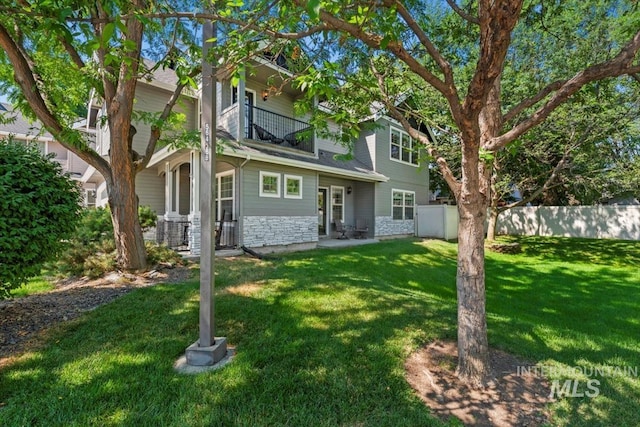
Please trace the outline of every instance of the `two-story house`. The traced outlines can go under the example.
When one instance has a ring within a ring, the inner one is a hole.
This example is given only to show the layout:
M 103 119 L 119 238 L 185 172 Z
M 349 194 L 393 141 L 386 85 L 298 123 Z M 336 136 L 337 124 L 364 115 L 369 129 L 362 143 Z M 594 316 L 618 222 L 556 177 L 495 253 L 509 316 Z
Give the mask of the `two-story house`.
M 266 60 L 256 59 L 253 65 L 254 73 L 242 77 L 237 86 L 233 86 L 229 78 L 222 78 L 217 86 L 217 135 L 221 150 L 216 159 L 215 169 L 216 225 L 216 242 L 219 247 L 240 246 L 265 250 L 312 248 L 322 239 L 341 237 L 340 225 L 347 226 L 347 237 L 356 224 L 364 237 L 375 238 L 414 235 L 415 229 L 414 217 L 415 205 L 428 203 L 428 171 L 418 166 L 418 152 L 413 141 L 397 122 L 381 114 L 366 118 L 377 123 L 373 130 L 363 132 L 355 143 L 351 161 L 338 160 L 336 156 L 347 153 L 347 148 L 331 140 L 320 138 L 303 118 L 294 116 L 294 101 L 303 94 L 287 84 L 278 94 L 268 89 L 275 79 L 288 73 L 287 69 Z M 148 178 L 141 174 L 137 183 L 141 204 L 149 204 L 161 214 L 164 224 L 160 225 L 171 245 L 184 245 L 194 254 L 199 253 L 200 231 L 199 195 L 200 177 L 200 152 L 196 149 L 176 150 L 165 148 L 156 152 L 149 165 Z M 156 81 L 138 87 L 136 108 L 152 106 L 155 92 L 161 90 Z M 198 99 L 194 98 L 189 112 L 193 126 L 197 126 Z M 151 189 L 153 180 L 154 196 L 144 194 Z M 164 205 L 160 210 L 158 205 L 164 197 Z

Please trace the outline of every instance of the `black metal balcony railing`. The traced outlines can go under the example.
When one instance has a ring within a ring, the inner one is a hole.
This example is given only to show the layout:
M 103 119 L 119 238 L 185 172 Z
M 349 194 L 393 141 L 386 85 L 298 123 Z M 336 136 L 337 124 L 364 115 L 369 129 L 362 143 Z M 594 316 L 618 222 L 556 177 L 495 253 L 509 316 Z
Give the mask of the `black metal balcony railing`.
M 314 153 L 314 132 L 312 127 L 308 123 L 265 110 L 261 108 L 246 104 L 247 126 L 245 129 L 245 138 L 295 149 L 310 153 Z

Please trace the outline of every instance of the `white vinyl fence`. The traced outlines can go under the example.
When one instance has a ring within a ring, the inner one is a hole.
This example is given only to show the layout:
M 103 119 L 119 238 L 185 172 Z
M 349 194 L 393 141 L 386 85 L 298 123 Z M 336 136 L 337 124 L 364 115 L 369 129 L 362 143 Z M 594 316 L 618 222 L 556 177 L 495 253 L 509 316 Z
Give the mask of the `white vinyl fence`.
M 457 209 L 455 206 L 443 205 L 426 205 L 424 206 L 417 206 L 415 219 L 416 225 L 416 236 L 421 237 L 432 237 L 447 240 L 457 239 L 458 219 Z
M 592 238 L 607 238 L 627 240 L 640 240 L 640 206 L 634 205 L 630 206 L 587 206 L 565 207 L 550 206 L 534 207 L 522 207 L 514 208 L 502 213 L 498 218 L 497 234 L 553 236 Z
M 497 227 L 497 234 L 553 236 L 590 238 L 608 238 L 626 240 L 640 240 L 640 206 L 588 206 L 566 207 L 549 206 L 537 207 L 522 207 L 514 208 L 500 214 Z M 445 205 L 416 206 L 416 237 L 431 237 L 449 240 L 457 238 L 458 216 L 456 207 Z

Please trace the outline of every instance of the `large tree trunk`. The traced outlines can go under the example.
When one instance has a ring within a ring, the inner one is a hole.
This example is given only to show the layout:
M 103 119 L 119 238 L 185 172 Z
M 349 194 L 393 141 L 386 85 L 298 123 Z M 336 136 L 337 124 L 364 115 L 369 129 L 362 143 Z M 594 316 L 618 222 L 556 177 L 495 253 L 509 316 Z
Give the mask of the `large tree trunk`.
M 109 195 L 109 203 L 114 232 L 117 256 L 117 263 L 120 268 L 129 271 L 140 271 L 145 269 L 147 265 L 146 254 L 142 231 L 139 220 L 138 213 L 138 202 L 135 190 L 135 176 L 128 176 L 125 180 L 122 176 L 107 187 Z
M 487 188 L 486 176 L 478 165 L 478 152 L 472 148 L 465 147 L 463 155 L 463 178 L 460 194 L 457 201 L 459 217 L 457 270 L 458 328 L 458 364 L 456 373 L 461 380 L 473 386 L 484 387 L 488 381 L 490 373 L 487 332 L 485 301 L 484 234 L 484 228 L 488 204 L 486 193 L 482 193 L 482 188 Z

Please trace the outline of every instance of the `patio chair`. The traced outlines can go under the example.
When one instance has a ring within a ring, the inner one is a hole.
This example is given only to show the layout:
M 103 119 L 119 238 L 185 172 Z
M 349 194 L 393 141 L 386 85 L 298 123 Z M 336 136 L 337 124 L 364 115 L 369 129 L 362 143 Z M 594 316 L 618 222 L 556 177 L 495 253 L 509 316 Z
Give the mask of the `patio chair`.
M 356 219 L 356 222 L 354 230 L 355 238 L 360 239 L 366 238 L 368 233 L 368 227 L 365 220 L 361 219 Z
M 264 141 L 270 141 L 277 144 L 281 144 L 284 140 L 280 138 L 278 138 L 274 135 L 262 127 L 254 123 L 253 126 L 258 136 L 258 139 Z
M 349 239 L 347 235 L 346 234 L 348 230 L 347 226 L 344 225 L 341 220 L 337 219 L 334 222 L 336 228 L 336 232 L 337 232 L 341 234 L 336 238 L 341 239 Z
M 287 142 L 292 146 L 297 146 L 309 139 L 309 133 L 312 128 L 306 128 L 301 130 L 300 130 L 289 133 L 283 137 L 283 140 Z

